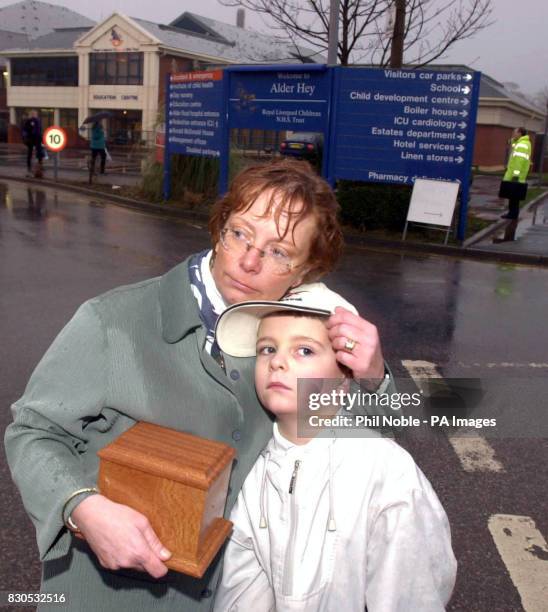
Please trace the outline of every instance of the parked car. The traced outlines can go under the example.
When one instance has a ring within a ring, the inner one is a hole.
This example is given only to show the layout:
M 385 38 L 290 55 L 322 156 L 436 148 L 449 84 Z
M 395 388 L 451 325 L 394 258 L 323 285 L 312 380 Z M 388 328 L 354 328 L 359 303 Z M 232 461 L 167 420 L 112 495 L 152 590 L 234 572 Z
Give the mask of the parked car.
M 282 155 L 287 155 L 305 159 L 314 162 L 320 162 L 323 149 L 323 137 L 320 133 L 304 132 L 294 132 L 283 141 L 281 142 L 279 150 Z

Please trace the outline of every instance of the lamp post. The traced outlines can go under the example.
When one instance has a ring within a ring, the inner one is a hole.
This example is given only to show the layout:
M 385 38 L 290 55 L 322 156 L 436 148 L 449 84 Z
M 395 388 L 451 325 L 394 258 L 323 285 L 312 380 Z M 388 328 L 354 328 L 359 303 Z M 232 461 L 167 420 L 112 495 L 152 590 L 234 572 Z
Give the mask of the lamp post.
M 548 99 L 546 102 L 545 115 L 544 130 L 544 134 L 541 151 L 540 160 L 539 174 L 538 181 L 538 185 L 542 185 L 543 181 L 544 160 L 545 160 L 546 149 L 548 144 Z
M 338 32 L 339 10 L 339 0 L 331 0 L 330 5 L 329 35 L 328 42 L 328 55 L 327 62 L 328 66 L 336 66 L 338 57 Z
M 401 68 L 403 64 L 404 43 L 405 37 L 406 0 L 394 0 L 394 7 L 395 11 L 394 16 L 394 24 L 392 36 L 390 62 L 390 68 Z

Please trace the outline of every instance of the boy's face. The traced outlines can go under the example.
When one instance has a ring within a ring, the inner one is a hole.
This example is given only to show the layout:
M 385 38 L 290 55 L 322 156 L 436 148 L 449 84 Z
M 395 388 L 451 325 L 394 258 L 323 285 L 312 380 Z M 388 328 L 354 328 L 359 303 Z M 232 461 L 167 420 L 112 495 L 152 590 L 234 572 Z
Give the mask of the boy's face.
M 284 314 L 276 314 L 265 317 L 260 323 L 257 341 L 257 355 L 255 371 L 255 382 L 257 393 L 262 404 L 275 415 L 288 414 L 296 414 L 298 402 L 297 391 L 297 379 L 312 379 L 316 378 L 341 380 L 343 377 L 330 342 L 324 320 L 319 318 Z

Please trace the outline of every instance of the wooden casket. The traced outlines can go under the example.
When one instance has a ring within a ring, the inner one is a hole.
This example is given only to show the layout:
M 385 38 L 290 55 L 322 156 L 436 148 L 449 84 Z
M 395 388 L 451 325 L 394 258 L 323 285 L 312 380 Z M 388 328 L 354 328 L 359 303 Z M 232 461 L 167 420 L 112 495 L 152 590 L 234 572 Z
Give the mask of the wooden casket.
M 233 523 L 223 518 L 231 467 L 236 451 L 229 445 L 141 421 L 125 432 L 109 445 L 99 451 L 100 463 L 98 485 L 100 492 L 112 501 L 129 506 L 147 517 L 160 540 L 171 552 L 173 556 L 165 563 L 169 568 L 195 577 L 202 576 L 231 531 Z

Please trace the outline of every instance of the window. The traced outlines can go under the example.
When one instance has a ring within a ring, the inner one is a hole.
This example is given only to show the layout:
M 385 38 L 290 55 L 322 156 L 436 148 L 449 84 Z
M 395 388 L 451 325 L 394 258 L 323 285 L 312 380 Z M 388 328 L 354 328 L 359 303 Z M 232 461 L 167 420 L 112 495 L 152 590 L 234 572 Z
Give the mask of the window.
M 11 84 L 15 86 L 78 86 L 78 57 L 34 57 L 32 58 L 11 58 Z
M 16 125 L 22 126 L 23 121 L 30 116 L 31 110 L 37 110 L 42 124 L 42 129 L 43 131 L 48 127 L 54 124 L 54 109 L 50 108 L 32 108 L 16 107 Z
M 143 81 L 143 53 L 138 52 L 130 53 L 109 52 L 105 53 L 94 53 L 90 54 L 90 85 L 142 85 Z

